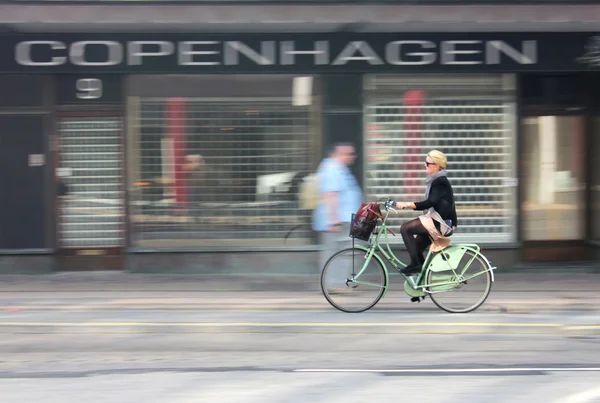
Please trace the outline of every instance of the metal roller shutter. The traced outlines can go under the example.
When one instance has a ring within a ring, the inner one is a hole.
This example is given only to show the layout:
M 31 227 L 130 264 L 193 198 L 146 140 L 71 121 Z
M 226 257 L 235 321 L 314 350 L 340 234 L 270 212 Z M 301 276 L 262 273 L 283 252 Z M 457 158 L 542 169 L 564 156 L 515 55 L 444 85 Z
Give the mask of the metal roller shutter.
M 134 246 L 158 248 L 179 247 L 247 247 L 283 245 L 285 233 L 298 224 L 305 223 L 309 229 L 310 210 L 302 208 L 299 197 L 298 181 L 310 174 L 313 150 L 318 144 L 319 119 L 314 106 L 294 106 L 289 98 L 257 97 L 220 97 L 195 98 L 189 97 L 130 97 L 129 154 L 133 184 L 130 203 Z M 295 240 L 298 245 L 310 244 L 312 235 L 306 231 Z M 193 158 L 200 162 L 191 164 Z
M 515 148 L 516 128 L 515 115 L 516 105 L 514 76 L 510 75 L 378 75 L 365 77 L 366 102 L 364 107 L 366 164 L 365 183 L 367 198 L 373 199 L 391 196 L 400 201 L 416 201 L 424 199 L 424 158 L 429 149 L 438 149 L 447 155 L 449 176 L 456 196 L 459 229 L 453 237 L 454 242 L 503 243 L 515 241 L 516 198 L 515 171 L 516 161 Z M 416 212 L 402 211 L 389 222 L 396 231 L 402 223 L 417 216 Z M 391 241 L 401 243 L 401 237 L 395 237 Z
M 69 190 L 62 204 L 60 215 L 60 241 L 62 247 L 119 247 L 124 245 L 124 194 L 122 188 L 123 177 L 121 133 L 121 119 L 112 117 L 78 117 L 61 119 L 59 128 L 60 134 L 60 169 L 66 175 L 62 177 Z

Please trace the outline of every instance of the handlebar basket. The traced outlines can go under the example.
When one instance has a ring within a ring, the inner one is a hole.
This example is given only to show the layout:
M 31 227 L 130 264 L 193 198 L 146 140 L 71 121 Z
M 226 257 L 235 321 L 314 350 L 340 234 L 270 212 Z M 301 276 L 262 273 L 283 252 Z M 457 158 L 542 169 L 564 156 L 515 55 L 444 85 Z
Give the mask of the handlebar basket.
M 352 214 L 352 217 L 349 236 L 364 241 L 368 241 L 376 226 L 379 212 L 379 206 L 375 203 L 368 204 L 363 204 L 356 214 Z

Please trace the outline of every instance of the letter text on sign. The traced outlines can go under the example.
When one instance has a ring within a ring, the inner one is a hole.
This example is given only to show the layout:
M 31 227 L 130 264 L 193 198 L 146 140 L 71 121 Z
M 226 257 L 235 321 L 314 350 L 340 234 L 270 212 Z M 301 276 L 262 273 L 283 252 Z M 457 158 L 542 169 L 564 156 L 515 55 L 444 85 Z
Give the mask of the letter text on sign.
M 404 44 L 408 46 L 413 45 L 417 45 L 424 49 L 435 49 L 436 47 L 435 43 L 428 41 L 423 41 L 411 40 L 409 41 L 397 41 L 391 42 L 386 45 L 386 59 L 389 64 L 396 65 L 427 65 L 435 63 L 437 57 L 435 52 L 413 52 L 405 53 L 405 55 L 412 58 L 409 60 L 403 60 L 402 48 Z
M 520 64 L 533 64 L 537 63 L 537 45 L 536 41 L 522 41 L 522 52 L 520 52 L 503 41 L 488 41 L 486 44 L 486 64 L 500 64 L 500 54 L 503 53 L 515 61 Z
M 349 61 L 359 60 L 363 61 L 367 61 L 370 65 L 380 65 L 385 63 L 381 59 L 368 43 L 364 41 L 353 41 L 346 46 L 334 61 L 332 64 L 335 65 L 340 65 L 345 64 Z M 353 56 L 357 53 L 361 54 L 363 56 Z
M 128 65 L 142 65 L 144 57 L 161 57 L 171 55 L 175 52 L 175 47 L 172 42 L 166 41 L 134 41 L 128 43 Z M 152 52 L 144 51 L 144 48 L 149 46 L 157 47 L 160 50 Z
M 468 49 L 460 50 L 456 49 L 456 45 L 471 45 L 480 44 L 482 41 L 468 40 L 458 40 L 456 41 L 443 41 L 441 45 L 441 63 L 445 65 L 474 65 L 483 64 L 483 60 L 457 60 L 456 55 L 468 55 L 479 54 L 483 51 L 476 49 Z
M 73 64 L 80 66 L 109 66 L 121 64 L 123 60 L 123 48 L 120 43 L 112 41 L 80 41 L 72 44 L 70 48 L 70 59 Z M 89 45 L 99 45 L 107 48 L 107 59 L 104 61 L 99 61 L 93 62 L 86 59 L 86 51 Z
M 258 65 L 273 65 L 275 62 L 275 41 L 265 41 L 261 42 L 261 52 L 260 54 L 242 42 L 236 41 L 225 42 L 224 51 L 224 57 L 225 65 L 239 65 L 239 53 L 244 55 Z
M 179 57 L 178 59 L 179 65 L 194 66 L 198 66 L 219 65 L 222 63 L 219 61 L 194 61 L 194 55 L 216 55 L 221 52 L 214 50 L 194 50 L 194 46 L 201 45 L 216 45 L 221 42 L 215 41 L 189 41 L 180 43 L 179 48 Z
M 68 61 L 66 56 L 52 56 L 50 61 L 33 61 L 31 53 L 33 45 L 42 45 L 49 46 L 51 50 L 66 50 L 67 46 L 63 42 L 57 41 L 25 41 L 17 44 L 15 51 L 15 61 L 19 64 L 25 66 L 56 66 L 64 64 Z
M 295 55 L 314 55 L 314 65 L 327 65 L 329 62 L 329 41 L 316 41 L 315 43 L 314 50 L 295 50 L 295 41 L 282 41 L 280 45 L 280 65 L 295 65 Z

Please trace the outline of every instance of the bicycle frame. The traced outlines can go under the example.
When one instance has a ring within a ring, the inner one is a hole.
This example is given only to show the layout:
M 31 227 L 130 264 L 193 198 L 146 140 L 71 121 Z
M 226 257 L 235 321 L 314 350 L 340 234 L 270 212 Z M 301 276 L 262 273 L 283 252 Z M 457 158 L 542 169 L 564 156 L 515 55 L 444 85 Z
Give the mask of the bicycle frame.
M 448 268 L 429 268 L 430 264 L 434 257 L 446 250 L 432 253 L 430 248 L 423 264 L 425 269 L 421 271 L 415 280 L 412 276 L 408 276 L 401 272 L 400 269 L 407 266 L 393 252 L 390 247 L 386 222 L 391 210 L 386 209 L 385 217 L 382 218 L 380 229 L 376 235 L 372 244 L 368 248 L 361 245 L 354 245 L 354 238 L 353 241 L 353 247 L 366 252 L 365 261 L 360 271 L 354 275 L 354 264 L 353 268 L 352 281 L 358 284 L 373 285 L 369 283 L 357 281 L 365 270 L 374 256 L 383 266 L 386 278 L 386 284 L 389 284 L 389 274 L 387 266 L 381 257 L 374 252 L 378 251 L 405 280 L 413 290 L 419 290 L 428 294 L 447 291 L 429 291 L 430 287 L 440 287 L 452 285 L 455 286 L 459 280 L 435 282 L 431 284 L 425 283 L 421 283 L 426 277 L 429 271 L 444 271 L 453 273 L 451 277 L 465 281 L 489 271 L 491 275 L 492 282 L 494 282 L 494 269 L 486 257 L 480 253 L 480 247 L 475 244 L 456 244 L 452 246 L 461 248 L 473 252 L 473 256 L 462 269 L 459 274 L 450 264 L 448 259 L 443 259 L 447 264 Z M 463 275 L 473 262 L 478 257 L 484 260 L 487 269 L 476 273 L 466 278 Z M 387 252 L 379 241 L 383 235 L 387 250 Z M 387 285 L 385 288 L 384 295 L 387 291 Z

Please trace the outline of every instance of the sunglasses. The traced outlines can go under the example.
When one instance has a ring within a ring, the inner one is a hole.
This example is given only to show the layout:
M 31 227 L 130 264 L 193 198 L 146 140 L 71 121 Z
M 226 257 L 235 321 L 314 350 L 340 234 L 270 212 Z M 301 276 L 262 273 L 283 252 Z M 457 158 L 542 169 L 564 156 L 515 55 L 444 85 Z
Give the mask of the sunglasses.
M 430 165 L 437 165 L 434 163 L 430 163 L 432 162 L 425 161 L 426 168 L 427 167 Z

